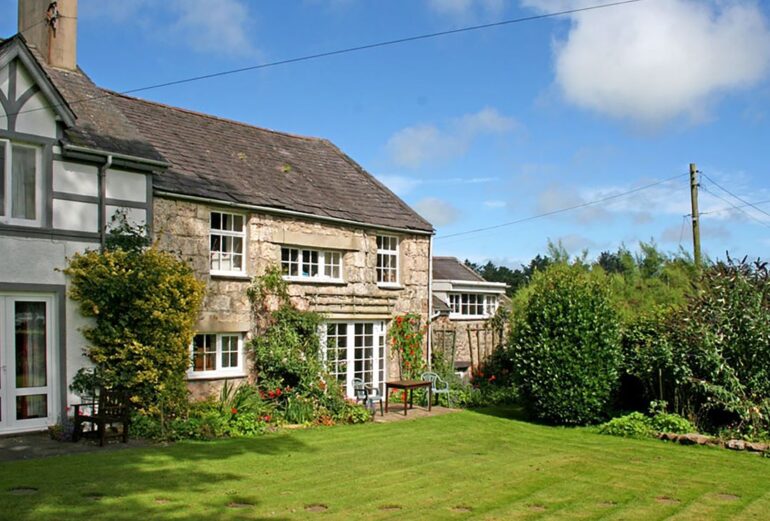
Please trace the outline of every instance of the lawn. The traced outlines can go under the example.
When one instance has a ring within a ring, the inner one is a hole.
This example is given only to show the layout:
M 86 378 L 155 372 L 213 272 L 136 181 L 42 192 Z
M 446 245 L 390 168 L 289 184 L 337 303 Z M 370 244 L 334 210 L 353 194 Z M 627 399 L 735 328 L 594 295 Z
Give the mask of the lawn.
M 576 519 L 766 519 L 770 506 L 770 459 L 715 448 L 678 446 L 654 440 L 627 440 L 596 434 L 589 429 L 554 428 L 523 422 L 506 416 L 508 411 L 496 409 L 482 412 L 465 412 L 412 421 L 290 431 L 259 438 L 202 443 L 180 443 L 172 446 L 86 454 L 0 464 L 0 518 L 17 520 L 40 519 L 420 519 L 503 519 L 553 518 Z M 15 495 L 10 489 L 27 486 L 39 490 L 33 495 Z

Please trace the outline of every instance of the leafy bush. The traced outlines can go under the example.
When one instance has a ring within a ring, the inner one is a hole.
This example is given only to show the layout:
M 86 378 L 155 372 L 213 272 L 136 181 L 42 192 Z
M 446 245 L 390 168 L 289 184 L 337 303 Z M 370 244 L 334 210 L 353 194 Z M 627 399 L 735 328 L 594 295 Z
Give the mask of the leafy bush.
M 590 274 L 580 266 L 569 266 L 560 262 L 534 275 L 528 297 L 521 310 L 513 315 L 509 349 L 515 382 L 525 405 L 536 417 L 551 422 L 565 424 L 583 424 L 596 421 L 604 417 L 612 394 L 617 385 L 620 364 L 619 335 L 619 322 L 608 292 L 603 285 L 606 281 L 604 274 Z
M 651 437 L 663 432 L 681 434 L 697 432 L 696 428 L 686 419 L 677 414 L 664 412 L 665 402 L 653 402 L 650 407 L 651 417 L 639 412 L 633 412 L 627 415 L 615 418 L 599 426 L 598 433 L 627 437 Z M 662 404 L 661 408 L 655 405 Z
M 648 417 L 642 413 L 638 412 L 634 412 L 627 415 L 613 419 L 599 426 L 598 433 L 617 436 L 639 438 L 649 437 L 653 436 L 655 432 Z
M 95 318 L 95 326 L 83 328 L 83 334 L 90 344 L 85 353 L 95 366 L 97 378 L 89 384 L 128 390 L 136 407 L 152 412 L 164 407 L 179 407 L 186 399 L 185 375 L 189 365 L 189 348 L 205 286 L 195 278 L 191 269 L 187 264 L 168 253 L 152 248 L 145 250 L 119 250 L 91 251 L 75 254 L 64 271 L 71 281 L 70 297 L 78 302 L 82 315 Z
M 699 429 L 714 432 L 726 428 L 746 436 L 755 437 L 770 428 L 770 315 L 770 281 L 766 264 L 729 260 L 724 263 L 718 263 L 704 270 L 697 293 L 690 296 L 684 306 L 641 318 L 627 329 L 623 340 L 627 372 L 644 383 L 648 395 L 669 401 L 677 413 L 696 418 Z
M 319 314 L 297 309 L 291 304 L 286 286 L 279 269 L 271 267 L 263 276 L 256 278 L 248 293 L 258 325 L 257 333 L 248 345 L 253 355 L 254 367 L 257 379 L 256 386 L 260 398 L 270 403 L 276 414 L 291 423 L 309 423 L 330 424 L 336 422 L 357 422 L 361 417 L 372 418 L 365 408 L 346 402 L 343 390 L 337 381 L 329 375 L 321 356 L 321 345 L 319 330 L 324 320 Z

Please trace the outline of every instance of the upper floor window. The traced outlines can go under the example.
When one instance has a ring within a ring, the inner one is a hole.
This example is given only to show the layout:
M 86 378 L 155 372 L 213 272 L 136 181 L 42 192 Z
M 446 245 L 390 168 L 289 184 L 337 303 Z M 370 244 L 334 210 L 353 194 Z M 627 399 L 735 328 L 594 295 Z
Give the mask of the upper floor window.
M 244 253 L 244 248 L 246 236 L 245 229 L 245 219 L 243 215 L 216 211 L 212 211 L 210 215 L 210 251 L 211 261 L 210 268 L 212 274 L 245 274 Z
M 38 148 L 22 145 L 8 141 L 0 140 L 0 222 L 9 224 L 32 225 L 39 225 L 41 221 L 40 208 L 42 187 L 41 182 Z
M 341 252 L 286 247 L 282 247 L 281 254 L 281 263 L 283 275 L 288 279 L 314 279 L 322 281 L 342 281 L 342 256 Z
M 470 293 L 455 293 L 449 295 L 449 302 L 451 310 L 450 316 L 457 317 L 487 318 L 491 316 L 497 311 L 498 299 L 497 295 L 490 295 Z
M 398 275 L 399 267 L 399 241 L 397 237 L 393 236 L 377 236 L 377 261 L 376 268 L 378 285 L 398 285 L 399 281 Z
M 223 376 L 240 376 L 245 373 L 243 365 L 243 335 L 239 333 L 225 333 L 223 334 L 199 334 L 194 337 L 192 348 L 192 364 L 187 376 L 194 377 Z

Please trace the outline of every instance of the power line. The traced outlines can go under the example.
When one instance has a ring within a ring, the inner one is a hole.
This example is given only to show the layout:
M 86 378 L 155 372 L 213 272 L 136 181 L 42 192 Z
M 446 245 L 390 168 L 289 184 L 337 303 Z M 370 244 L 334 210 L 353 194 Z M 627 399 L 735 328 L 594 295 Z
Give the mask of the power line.
M 716 213 L 720 213 L 730 209 L 735 209 L 736 205 L 732 205 L 732 206 L 720 208 L 721 209 L 712 210 L 705 212 L 700 212 L 700 216 L 707 215 Z M 770 199 L 766 200 L 758 201 L 750 203 L 743 205 L 737 205 L 738 209 L 739 208 L 743 208 L 751 206 L 770 203 Z
M 766 227 L 770 228 L 769 224 L 757 218 L 746 211 L 742 208 L 732 203 L 728 200 L 714 193 L 704 186 L 701 185 L 700 188 L 711 195 L 717 198 L 730 205 L 732 209 L 738 210 L 744 214 L 758 223 Z
M 620 193 L 584 203 L 547 212 L 495 225 L 437 237 L 434 239 L 443 239 L 460 236 L 473 234 L 485 231 L 493 230 L 526 222 L 578 209 L 587 207 L 616 199 L 654 187 L 688 175 L 687 173 L 682 173 L 663 180 L 658 181 Z
M 758 207 L 754 204 L 747 201 L 736 195 L 720 185 L 707 175 L 703 173 L 701 174 L 713 184 L 720 189 L 733 197 L 738 200 L 745 205 L 753 208 L 766 216 L 770 217 L 770 213 L 767 212 Z
M 643 0 L 624 0 L 608 3 L 524 17 L 436 32 L 418 35 L 313 54 L 256 65 L 233 69 L 135 88 L 118 92 L 120 94 L 129 94 L 204 80 L 246 72 L 334 56 L 435 38 L 462 33 L 551 18 L 584 12 L 642 2 Z M 106 93 L 102 95 L 70 101 L 69 105 L 84 103 L 108 97 L 113 93 Z M 42 107 L 20 111 L 15 114 L 19 114 L 56 107 L 56 105 Z

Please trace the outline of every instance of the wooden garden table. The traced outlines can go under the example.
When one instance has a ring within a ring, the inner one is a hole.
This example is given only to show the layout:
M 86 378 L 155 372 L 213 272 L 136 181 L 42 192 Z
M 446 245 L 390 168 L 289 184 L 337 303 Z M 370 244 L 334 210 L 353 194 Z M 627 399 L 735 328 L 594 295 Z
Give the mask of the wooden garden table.
M 409 408 L 413 408 L 413 390 L 415 389 L 424 387 L 428 389 L 428 411 L 432 410 L 431 409 L 432 398 L 431 381 L 416 380 L 398 380 L 394 381 L 386 382 L 385 387 L 385 412 L 388 413 L 389 398 L 391 389 L 399 389 L 404 391 L 404 415 L 407 416 L 407 393 L 409 396 Z

